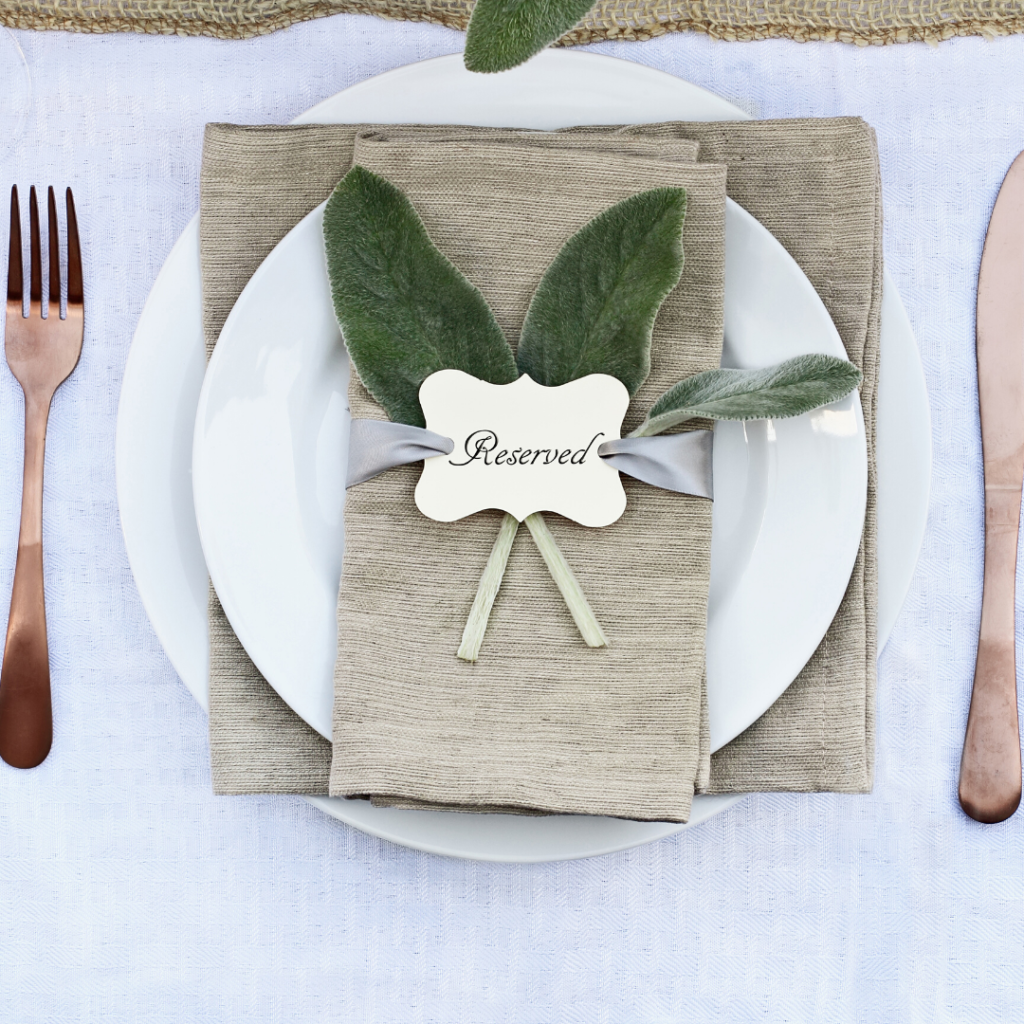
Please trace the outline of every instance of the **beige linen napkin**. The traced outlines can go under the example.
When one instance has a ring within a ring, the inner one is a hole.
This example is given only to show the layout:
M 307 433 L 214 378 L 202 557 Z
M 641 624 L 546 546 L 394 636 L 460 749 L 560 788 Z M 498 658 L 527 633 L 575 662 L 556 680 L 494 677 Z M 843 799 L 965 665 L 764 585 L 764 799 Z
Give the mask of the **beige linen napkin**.
M 830 310 L 851 356 L 866 372 L 862 395 L 873 456 L 873 405 L 876 386 L 881 275 L 880 200 L 873 132 L 857 118 L 815 121 L 645 126 L 624 132 L 698 139 L 704 156 L 729 163 L 729 193 L 767 225 L 798 260 Z M 843 608 L 812 661 L 770 712 L 714 758 L 710 790 L 784 789 L 862 791 L 870 788 L 873 742 L 875 579 L 874 530 L 874 477 L 872 471 L 864 545 Z M 211 346 L 235 298 L 254 269 L 291 225 L 329 194 L 350 163 L 354 131 L 347 127 L 255 128 L 212 126 L 207 131 L 202 184 L 202 253 L 207 336 Z M 217 792 L 325 792 L 331 748 L 296 718 L 262 679 L 246 657 L 212 595 L 211 602 L 211 752 Z
M 629 482 L 627 512 L 613 526 L 593 531 L 554 515 L 546 518 L 612 642 L 607 650 L 586 648 L 526 529 L 513 549 L 479 660 L 473 666 L 454 657 L 474 593 L 503 516 L 491 510 L 447 525 L 426 519 L 412 501 L 421 467 L 407 466 L 350 489 L 346 498 L 344 563 L 339 602 L 331 795 L 373 795 L 468 807 L 496 806 L 665 820 L 687 820 L 699 763 L 700 707 L 710 550 L 711 502 Z M 683 279 L 666 301 L 655 325 L 651 374 L 627 413 L 626 431 L 637 425 L 656 397 L 679 379 L 719 364 L 722 341 L 725 167 L 640 156 L 636 140 L 574 136 L 499 144 L 492 139 L 415 138 L 399 131 L 362 135 L 353 161 L 389 179 L 409 196 L 438 247 L 479 287 L 514 344 L 531 298 L 546 268 L 569 237 L 608 206 L 650 187 L 681 186 L 688 193 Z M 353 417 L 385 418 L 354 376 L 349 396 Z
M 875 440 L 883 270 L 881 185 L 874 131 L 858 118 L 688 125 L 687 136 L 699 140 L 701 157 L 729 164 L 729 196 L 756 216 L 791 253 L 813 284 L 833 319 L 850 359 L 864 372 L 861 396 L 868 442 L 868 489 L 864 535 L 846 594 L 828 633 L 798 678 L 756 723 L 712 757 L 709 792 L 784 791 L 869 792 L 873 784 L 877 637 L 877 585 Z
M 204 321 L 208 356 L 231 308 L 252 273 L 289 229 L 326 197 L 350 166 L 357 126 L 257 127 L 210 125 L 206 133 L 201 184 L 201 214 L 200 223 Z M 295 715 L 264 680 L 237 639 L 212 588 L 208 605 L 211 647 L 210 714 L 211 755 L 214 791 L 229 793 L 326 793 L 331 745 Z M 623 153 L 650 153 L 655 149 L 671 160 L 693 161 L 698 143 L 676 138 L 668 147 L 654 139 L 610 142 Z M 529 135 L 533 145 L 545 146 L 545 135 L 471 127 L 448 129 L 447 135 L 486 137 L 495 141 Z M 409 126 L 408 133 L 435 133 L 432 127 Z M 590 145 L 582 139 L 569 144 L 582 149 Z

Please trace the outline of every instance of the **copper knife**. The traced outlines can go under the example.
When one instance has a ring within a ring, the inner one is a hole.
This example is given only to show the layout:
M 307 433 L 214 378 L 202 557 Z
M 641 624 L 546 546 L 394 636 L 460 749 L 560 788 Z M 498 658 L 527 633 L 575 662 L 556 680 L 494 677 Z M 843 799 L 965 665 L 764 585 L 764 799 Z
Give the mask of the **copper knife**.
M 1015 583 L 1019 519 L 1024 478 L 1024 152 L 1014 160 L 1002 184 L 990 220 L 979 273 L 976 321 L 976 342 L 985 493 L 985 554 L 981 625 L 973 689 L 960 770 L 959 799 L 964 811 L 978 822 L 993 823 L 1005 820 L 1017 809 L 1021 796 L 1021 753 L 1018 723 L 1015 659 Z

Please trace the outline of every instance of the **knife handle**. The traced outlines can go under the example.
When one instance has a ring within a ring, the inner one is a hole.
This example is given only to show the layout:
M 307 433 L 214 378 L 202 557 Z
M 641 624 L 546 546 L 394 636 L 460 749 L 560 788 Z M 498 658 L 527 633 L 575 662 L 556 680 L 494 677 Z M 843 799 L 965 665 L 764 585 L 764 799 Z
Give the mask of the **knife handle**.
M 986 485 L 985 562 L 981 625 L 973 689 L 960 771 L 959 800 L 965 812 L 979 822 L 995 824 L 1014 814 L 1021 800 L 1021 751 L 1018 724 L 1015 647 L 1015 585 L 1018 527 L 1021 504 L 1021 485 Z M 1019 458 L 1024 465 L 1024 451 Z

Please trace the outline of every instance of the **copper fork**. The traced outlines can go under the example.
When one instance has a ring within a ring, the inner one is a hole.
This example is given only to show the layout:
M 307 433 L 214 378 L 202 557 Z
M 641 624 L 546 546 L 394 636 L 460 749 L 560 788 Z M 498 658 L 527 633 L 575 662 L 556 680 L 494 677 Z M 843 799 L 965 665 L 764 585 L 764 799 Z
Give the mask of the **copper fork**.
M 42 301 L 40 228 L 35 187 L 30 191 L 30 287 L 28 316 L 24 316 L 21 229 L 17 187 L 12 188 L 5 342 L 7 363 L 23 390 L 25 402 L 25 445 L 20 532 L 7 633 L 0 676 L 0 758 L 16 768 L 33 768 L 45 760 L 52 743 L 52 717 L 42 559 L 42 510 L 45 437 L 50 404 L 57 387 L 72 373 L 79 359 L 83 340 L 84 316 L 81 256 L 73 196 L 69 187 L 66 192 L 67 252 L 67 287 L 66 316 L 61 318 L 60 254 L 54 189 L 48 189 L 49 279 L 49 314 L 43 318 Z

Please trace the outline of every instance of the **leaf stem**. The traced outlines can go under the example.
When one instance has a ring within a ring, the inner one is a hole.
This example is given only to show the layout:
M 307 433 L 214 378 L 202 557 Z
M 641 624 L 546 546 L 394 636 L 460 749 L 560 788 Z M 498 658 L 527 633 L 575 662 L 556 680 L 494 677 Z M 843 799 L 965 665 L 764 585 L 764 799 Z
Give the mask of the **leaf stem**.
M 461 644 L 456 655 L 461 659 L 470 662 L 476 662 L 480 651 L 494 601 L 500 588 L 511 548 L 519 527 L 519 521 L 513 516 L 506 513 L 486 564 L 465 626 Z
M 540 512 L 527 516 L 525 521 L 554 581 L 557 585 L 584 640 L 590 648 L 608 646 L 608 641 L 577 580 Z

